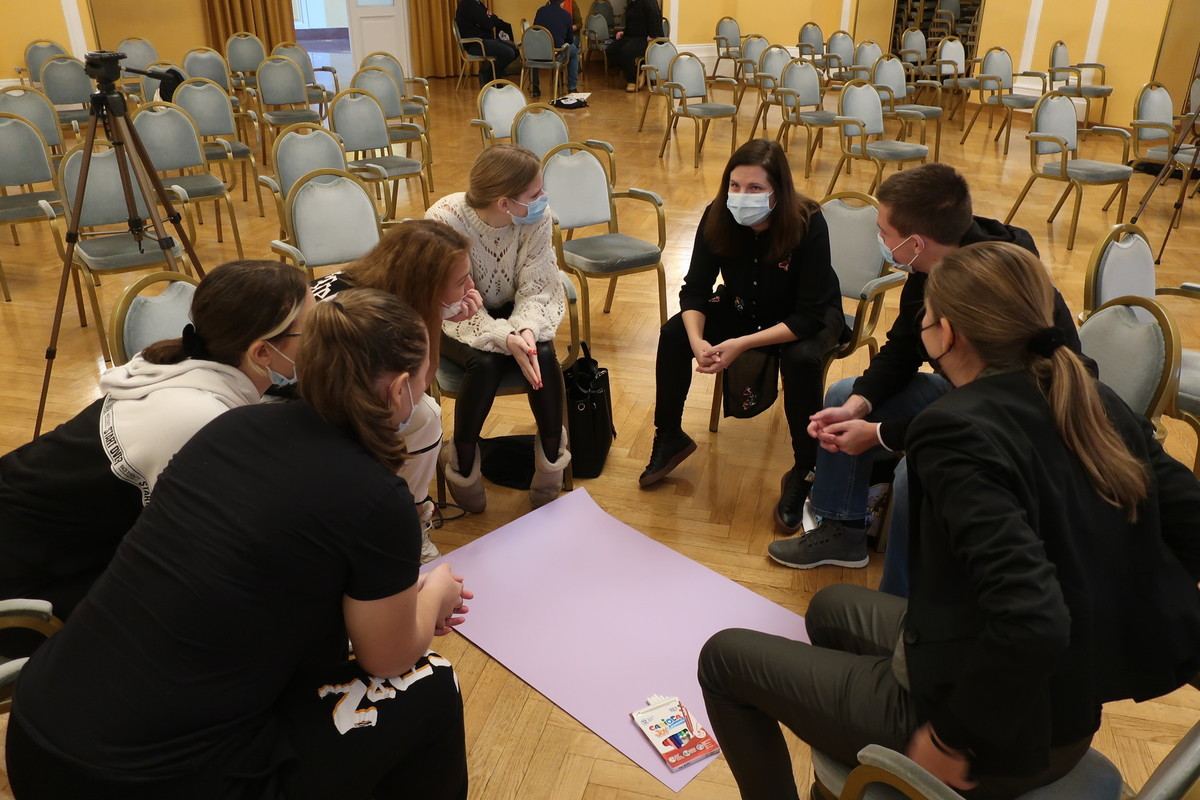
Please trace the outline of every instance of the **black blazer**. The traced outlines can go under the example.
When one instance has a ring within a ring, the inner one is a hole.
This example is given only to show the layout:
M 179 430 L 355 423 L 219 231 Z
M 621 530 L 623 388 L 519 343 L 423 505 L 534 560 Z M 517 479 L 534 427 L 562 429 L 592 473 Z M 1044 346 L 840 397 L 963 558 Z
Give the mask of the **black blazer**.
M 1098 729 L 1101 703 L 1122 698 L 1149 699 L 1177 688 L 1200 667 L 1200 486 L 1190 471 L 1164 453 L 1149 425 L 1105 386 L 1097 384 L 1108 415 L 1128 447 L 1150 470 L 1149 494 L 1133 522 L 1094 492 L 1082 466 L 1059 437 L 1048 405 L 1030 373 L 1021 371 L 982 377 L 941 397 L 915 419 L 907 439 L 913 531 L 910 543 L 911 589 L 905 633 L 909 680 L 920 717 L 929 720 L 946 743 L 972 751 L 978 775 L 1028 774 L 1048 764 L 1048 747 L 1077 741 Z

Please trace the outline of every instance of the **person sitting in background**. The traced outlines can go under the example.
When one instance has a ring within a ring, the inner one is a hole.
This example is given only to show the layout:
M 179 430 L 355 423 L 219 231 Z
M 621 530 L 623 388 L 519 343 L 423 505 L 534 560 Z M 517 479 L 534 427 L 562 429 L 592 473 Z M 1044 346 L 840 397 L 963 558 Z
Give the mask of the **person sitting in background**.
M 467 798 L 467 776 L 461 699 L 451 663 L 429 649 L 433 639 L 462 621 L 471 594 L 446 563 L 419 576 L 419 532 L 412 496 L 396 472 L 406 453 L 396 431 L 413 413 L 427 360 L 425 326 L 414 310 L 389 293 L 356 288 L 310 310 L 297 358 L 300 398 L 297 402 L 258 404 L 224 413 L 184 446 L 164 471 L 151 502 L 71 621 L 43 645 L 21 671 L 8 728 L 8 775 L 14 795 L 22 800 L 75 797 L 152 798 Z M 356 659 L 347 660 L 347 635 Z
M 519 56 L 519 51 L 512 41 L 513 32 L 510 24 L 488 11 L 482 0 L 458 0 L 455 17 L 461 38 L 477 38 L 482 40 L 483 53 L 475 55 L 485 55 L 495 60 L 495 74 L 489 61 L 485 61 L 479 64 L 479 84 L 481 88 L 492 80 L 503 78 L 507 74 L 509 67 Z M 472 43 L 465 46 L 470 50 L 478 46 Z
M 928 278 L 918 336 L 954 388 L 932 403 L 909 426 L 906 442 L 913 503 L 911 599 L 849 585 L 833 585 L 815 594 L 804 617 L 811 644 L 735 628 L 712 636 L 700 653 L 699 676 L 711 723 L 744 799 L 798 797 L 780 721 L 816 750 L 852 766 L 861 748 L 874 742 L 899 751 L 969 798 L 1013 798 L 1065 776 L 1088 750 L 1105 702 L 1123 699 L 1145 700 L 1178 689 L 1200 666 L 1200 481 L 1163 451 L 1151 425 L 1090 374 L 1055 321 L 1056 293 L 1044 266 L 1028 251 L 1008 243 L 980 243 L 949 253 Z
M 838 280 L 831 263 L 828 227 L 817 203 L 796 192 L 786 155 L 779 143 L 757 138 L 741 146 L 728 161 L 716 198 L 706 209 L 698 227 L 690 265 L 680 292 L 681 312 L 667 321 L 660 331 L 656 365 L 655 433 L 649 463 L 638 481 L 643 488 L 660 481 L 696 450 L 696 443 L 682 430 L 682 417 L 695 359 L 697 372 L 713 374 L 727 369 L 748 350 L 762 348 L 778 353 L 786 416 L 791 436 L 793 463 L 781 482 L 781 497 L 774 510 L 775 525 L 785 531 L 797 530 L 818 446 L 805 430 L 810 416 L 821 407 L 823 361 L 844 334 L 844 324 Z M 719 275 L 724 284 L 713 292 Z M 769 375 L 772 390 L 777 377 Z
M 307 308 L 312 304 L 301 272 L 275 261 L 233 261 L 212 269 L 197 286 L 182 337 L 152 344 L 125 364 L 106 371 L 99 382 L 103 396 L 67 422 L 0 458 L 0 598 L 36 598 L 51 601 L 56 615 L 65 620 L 108 564 L 122 539 L 139 517 L 168 461 L 198 430 L 229 409 L 258 403 L 269 386 L 295 381 L 294 357 Z
M 638 79 L 637 64 L 640 59 L 644 58 L 647 44 L 654 39 L 663 37 L 662 14 L 657 0 L 632 0 L 626 8 L 624 29 L 616 33 L 615 40 L 609 47 L 607 53 L 621 67 L 627 81 L 626 92 L 636 92 Z
M 465 321 L 443 323 L 442 355 L 465 372 L 455 407 L 455 433 L 442 449 L 440 456 L 448 484 L 458 505 L 477 514 L 486 509 L 486 496 L 482 481 L 478 440 L 500 384 L 514 361 L 526 381 L 529 403 L 537 424 L 534 451 L 535 470 L 530 488 L 530 501 L 535 508 L 553 500 L 561 490 L 563 472 L 570 459 L 562 409 L 564 383 L 553 340 L 567 309 L 552 240 L 551 220 L 538 157 L 517 145 L 502 144 L 484 149 L 470 169 L 467 192 L 444 196 L 427 211 L 426 217 L 449 225 L 470 241 L 471 277 L 483 300 L 484 309 Z
M 578 49 L 573 40 L 575 27 L 571 14 L 564 7 L 565 0 L 549 0 L 546 4 L 542 5 L 535 14 L 534 24 L 547 29 L 552 34 L 555 48 L 567 46 L 567 89 L 571 94 L 577 91 L 578 72 L 579 62 Z M 540 70 L 534 69 L 532 77 L 532 97 L 536 98 L 540 96 L 539 81 Z
M 807 431 L 821 443 L 810 500 L 820 522 L 817 528 L 798 537 L 772 542 L 768 551 L 772 560 L 789 567 L 805 569 L 823 565 L 864 568 L 868 563 L 865 526 L 871 474 L 875 461 L 903 448 L 905 432 L 913 416 L 950 388 L 939 374 L 918 371 L 928 359 L 915 326 L 922 307 L 928 274 L 942 258 L 967 244 L 990 241 L 1015 243 L 1036 255 L 1037 250 L 1028 231 L 974 215 L 967 181 L 952 167 L 936 162 L 892 174 L 877 190 L 880 247 L 885 260 L 910 273 L 901 292 L 899 314 L 888 333 L 886 341 L 860 378 L 841 379 L 826 392 L 825 408 L 814 415 Z M 892 489 L 893 511 L 883 589 L 903 596 L 906 570 L 898 562 L 905 558 L 908 522 L 906 465 L 901 461 Z M 1055 289 L 1055 321 L 1070 348 L 1079 355 L 1081 347 L 1070 309 Z
M 405 220 L 389 230 L 375 247 L 344 270 L 313 281 L 311 289 L 315 299 L 326 300 L 349 288 L 368 288 L 389 292 L 414 307 L 430 332 L 429 361 L 423 384 L 413 386 L 419 401 L 402 434 L 409 455 L 398 474 L 405 479 L 417 503 L 422 529 L 422 562 L 427 563 L 440 555 L 430 536 L 435 505 L 427 491 L 434 476 L 442 433 L 440 405 L 428 393 L 440 359 L 442 321 L 461 322 L 471 318 L 484 304 L 470 277 L 469 241 L 449 226 L 430 220 Z

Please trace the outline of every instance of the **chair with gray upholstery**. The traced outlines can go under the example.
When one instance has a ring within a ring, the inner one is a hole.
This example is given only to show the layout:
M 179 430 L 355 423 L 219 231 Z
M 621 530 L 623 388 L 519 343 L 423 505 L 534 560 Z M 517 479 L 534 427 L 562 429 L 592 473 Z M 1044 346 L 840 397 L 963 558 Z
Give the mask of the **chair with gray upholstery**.
M 284 202 L 283 224 L 287 240 L 273 240 L 270 244 L 272 251 L 291 261 L 306 271 L 310 281 L 315 279 L 315 269 L 354 261 L 370 250 L 381 238 L 382 230 L 374 202 L 366 185 L 358 177 L 340 170 L 318 169 L 303 175 L 291 188 Z
M 1090 125 L 1091 105 L 1093 99 L 1101 99 L 1101 110 L 1099 124 L 1103 126 L 1106 116 L 1108 98 L 1112 95 L 1114 87 L 1106 84 L 1106 65 L 1095 62 L 1071 63 L 1067 46 L 1063 40 L 1057 40 L 1051 47 L 1050 61 L 1047 73 L 1048 89 L 1060 92 L 1069 97 L 1084 99 L 1085 105 L 1083 120 L 1085 127 Z M 1094 78 L 1093 82 L 1085 84 L 1083 80 L 1083 74 L 1086 69 Z
M 24 118 L 0 111 L 0 185 L 5 193 L 0 199 L 0 223 L 10 226 L 14 244 L 20 245 L 16 225 L 26 223 L 40 223 L 46 220 L 40 206 L 40 202 L 49 202 L 56 211 L 61 211 L 61 198 L 53 183 L 54 177 L 49 149 L 40 131 Z M 6 302 L 12 299 L 5 273 L 0 263 L 0 289 Z M 39 190 L 25 189 L 36 184 L 44 184 L 46 188 Z
M 743 39 L 741 49 L 742 55 L 736 61 L 736 72 L 738 76 L 739 84 L 735 97 L 735 104 L 740 108 L 741 99 L 747 89 L 758 86 L 757 71 L 761 55 L 771 46 L 768 39 L 758 34 L 748 34 Z
M 608 72 L 608 65 L 607 50 L 614 41 L 611 28 L 603 15 L 593 13 L 586 18 L 582 41 L 583 49 L 580 54 L 580 67 L 581 71 L 591 59 L 591 54 L 598 51 L 603 59 L 605 76 Z
M 259 106 L 260 133 L 259 138 L 262 151 L 262 163 L 268 163 L 268 144 L 278 131 L 291 125 L 302 123 L 320 123 L 322 115 L 311 109 L 302 71 L 295 61 L 282 55 L 272 55 L 263 60 L 256 70 L 257 94 Z
M 68 51 L 61 45 L 49 39 L 38 39 L 29 43 L 24 50 L 24 66 L 17 66 L 16 70 L 20 81 L 23 86 L 40 87 L 41 83 L 40 73 L 42 65 L 49 59 L 59 55 L 69 55 Z
M 429 159 L 428 145 L 424 131 L 418 124 L 402 123 L 419 140 L 421 159 L 392 154 L 388 124 L 382 108 L 372 95 L 360 89 L 350 88 L 336 95 L 330 105 L 330 122 L 333 132 L 341 138 L 343 147 L 351 156 L 348 161 L 349 170 L 368 183 L 391 183 L 391 191 L 384 220 L 395 219 L 399 185 L 402 180 L 417 179 L 420 185 L 423 208 L 429 208 L 429 194 L 425 174 Z
M 94 82 L 86 75 L 84 64 L 78 59 L 66 55 L 49 58 L 43 65 L 41 70 L 42 90 L 55 107 L 60 127 L 77 129 L 88 121 L 91 94 L 96 90 Z
M 271 191 L 276 201 L 276 208 L 282 226 L 285 216 L 284 201 L 297 181 L 311 171 L 324 169 L 342 172 L 348 170 L 345 152 L 340 139 L 328 130 L 314 123 L 300 123 L 283 129 L 275 141 L 273 151 L 274 176 L 261 176 L 258 181 Z
M 932 160 L 939 161 L 943 110 L 940 100 L 941 85 L 936 81 L 921 79 L 910 83 L 904 62 L 896 56 L 888 54 L 879 58 L 875 63 L 871 75 L 871 81 L 880 93 L 885 115 L 898 116 L 901 111 L 918 115 L 921 128 L 920 144 L 927 145 L 927 129 L 929 121 L 933 121 L 935 128 L 935 141 Z M 927 88 L 934 93 L 934 102 L 930 104 L 920 104 L 913 102 L 919 90 Z M 900 120 L 906 128 L 914 119 L 909 118 Z
M 174 193 L 183 207 L 189 223 L 189 234 L 193 241 L 197 241 L 192 204 L 211 201 L 215 208 L 217 242 L 223 242 L 221 215 L 222 204 L 229 215 L 229 222 L 239 259 L 245 258 L 230 190 L 233 185 L 208 172 L 209 161 L 205 156 L 196 124 L 185 110 L 174 104 L 159 101 L 143 105 L 132 117 L 132 122 L 166 190 Z
M 179 337 L 181 329 L 190 321 L 189 313 L 198 280 L 192 276 L 172 271 L 162 271 L 143 276 L 125 289 L 114 308 L 109 327 L 110 343 L 114 367 L 123 364 L 147 346 L 162 340 Z M 149 292 L 153 289 L 158 289 L 157 295 Z
M 529 150 L 541 159 L 554 147 L 573 141 L 565 121 L 561 113 L 551 105 L 544 103 L 533 103 L 520 110 L 513 121 L 511 136 L 512 142 Z M 616 185 L 616 164 L 613 146 L 608 142 L 592 139 L 588 139 L 583 143 L 597 152 L 603 152 L 606 156 L 606 167 L 610 184 Z
M 506 80 L 500 79 L 490 82 L 480 89 L 477 100 L 478 117 L 470 121 L 471 125 L 480 129 L 483 145 L 486 147 L 511 137 L 512 124 L 518 112 L 528 104 L 527 98 L 518 85 Z
M 1078 131 L 1075 108 L 1070 98 L 1060 92 L 1051 91 L 1041 97 L 1033 108 L 1029 134 L 1025 137 L 1030 141 L 1030 176 L 1005 220 L 1006 225 L 1011 221 L 1034 182 L 1039 179 L 1063 182 L 1067 185 L 1047 221 L 1052 222 L 1071 192 L 1076 193 L 1067 246 L 1068 250 L 1073 249 L 1084 185 L 1116 185 L 1103 207 L 1105 211 L 1119 195 L 1120 199 L 1116 222 L 1122 222 L 1132 168 L 1128 166 L 1130 133 L 1122 129 L 1098 126 L 1089 129 L 1092 133 L 1116 136 L 1122 140 L 1123 154 L 1118 163 L 1078 158 Z M 1040 163 L 1039 158 L 1046 155 L 1057 156 L 1052 160 Z
M 647 89 L 638 129 L 639 134 L 643 128 L 648 108 L 653 97 L 660 96 L 669 102 L 661 85 L 666 79 L 667 69 L 672 59 L 678 54 L 678 50 L 670 40 L 665 38 L 659 38 L 648 43 L 644 59 L 640 67 Z
M 326 115 L 327 105 L 335 94 L 341 90 L 336 69 L 332 66 L 314 67 L 311 57 L 306 49 L 293 41 L 278 43 L 271 51 L 271 56 L 282 56 L 292 59 L 300 68 L 303 76 L 308 105 L 317 104 L 322 117 Z M 328 72 L 332 77 L 334 85 L 331 90 L 319 82 L 316 76 L 316 72 Z
M 738 109 L 736 105 L 713 102 L 711 98 L 711 86 L 719 84 L 729 85 L 737 92 L 738 83 L 733 79 L 724 77 L 710 78 L 705 75 L 703 64 L 696 55 L 686 52 L 680 52 L 670 62 L 662 88 L 668 93 L 667 120 L 658 158 L 663 158 L 668 142 L 679 119 L 691 119 L 694 124 L 694 168 L 698 168 L 700 156 L 711 122 L 720 119 L 728 119 L 731 123 L 731 156 L 737 146 L 737 115 Z
M 532 84 L 535 70 L 549 70 L 552 74 L 549 91 L 549 96 L 558 98 L 560 85 L 567 62 L 568 54 L 567 45 L 555 48 L 553 34 L 543 26 L 533 25 L 525 32 L 519 45 L 521 61 L 521 71 L 518 85 L 523 89 L 528 85 L 532 93 Z
M 729 59 L 734 63 L 734 78 L 738 78 L 740 74 L 740 67 L 739 62 L 743 56 L 742 44 L 743 40 L 739 24 L 733 17 L 725 16 L 718 21 L 714 38 L 717 52 L 717 60 L 714 62 L 712 76 L 716 77 L 721 60 Z
M 901 164 L 912 161 L 925 162 L 928 156 L 928 147 L 922 144 L 884 138 L 885 134 L 883 105 L 878 90 L 867 81 L 855 80 L 844 85 L 839 101 L 839 112 L 835 120 L 840 126 L 841 155 L 826 194 L 831 194 L 844 167 L 852 160 L 864 160 L 874 165 L 874 177 L 867 192 L 872 194 L 881 182 L 885 163 Z M 923 118 L 915 112 L 896 111 L 895 116 L 903 121 L 918 121 Z
M 426 180 L 429 189 L 433 189 L 432 163 L 433 157 L 429 140 L 427 104 L 424 97 L 405 98 L 402 84 L 398 83 L 393 71 L 382 66 L 366 65 L 359 69 L 352 78 L 350 88 L 361 90 L 371 95 L 381 107 L 386 121 L 388 137 L 391 143 L 405 145 L 404 157 L 412 158 L 412 145 L 420 145 L 425 167 Z
M 780 98 L 783 117 L 776 139 L 788 150 L 790 143 L 790 133 L 792 127 L 803 127 L 806 134 L 805 179 L 810 177 L 812 163 L 817 147 L 822 144 L 824 130 L 836 126 L 836 113 L 823 109 L 824 93 L 819 72 L 810 59 L 801 58 L 790 61 L 782 73 L 780 85 L 775 89 L 775 94 Z
M 801 26 L 798 36 L 797 50 L 799 57 L 810 61 L 819 68 L 824 68 L 825 41 L 822 29 L 818 23 L 810 21 Z
M 1175 142 L 1177 125 L 1191 117 L 1187 114 L 1175 114 L 1172 100 L 1167 86 L 1153 80 L 1142 87 L 1135 101 L 1134 118 L 1131 123 L 1133 156 L 1131 166 L 1135 169 L 1143 163 L 1163 165 L 1172 159 L 1172 150 Z M 1179 152 L 1188 161 L 1194 154 L 1195 144 L 1183 144 Z
M 156 49 L 150 41 L 140 37 L 127 37 L 118 44 L 116 50 L 125 54 L 126 58 L 120 62 L 122 69 L 129 68 L 141 70 L 147 70 L 160 59 Z M 143 77 L 132 73 L 127 73 L 124 79 L 124 84 L 128 91 L 137 93 L 141 89 Z M 146 100 L 151 100 L 154 96 L 149 96 Z
M 193 77 L 183 82 L 176 90 L 173 96 L 174 102 L 191 116 L 201 137 L 204 155 L 209 162 L 220 165 L 240 163 L 243 201 L 247 201 L 250 184 L 254 186 L 260 216 L 265 216 L 258 167 L 251 147 L 239 138 L 239 126 L 244 130 L 252 125 L 238 126 L 236 121 L 254 112 L 235 112 L 228 92 L 210 79 Z M 231 190 L 237 179 L 231 170 L 228 184 Z
M 63 156 L 63 144 L 59 122 L 54 106 L 42 92 L 29 86 L 10 86 L 0 88 L 0 111 L 22 117 L 36 127 L 46 141 L 55 165 Z
M 982 59 L 979 73 L 975 77 L 978 82 L 979 106 L 960 139 L 960 145 L 965 141 L 983 109 L 988 108 L 988 128 L 992 129 L 992 118 L 994 110 L 999 107 L 1005 109 L 1005 117 L 993 140 L 998 140 L 1001 133 L 1005 134 L 1004 154 L 1008 155 L 1010 137 L 1014 110 L 1029 110 L 1035 106 L 1039 97 L 1046 92 L 1046 77 L 1044 73 L 1033 71 L 1014 72 L 1012 56 L 1004 48 L 996 46 L 989 49 Z M 1016 94 L 1014 89 L 1016 77 L 1035 77 L 1041 80 L 1042 86 L 1039 95 Z
M 10 599 L 0 601 L 0 630 L 9 629 L 24 629 L 33 631 L 47 638 L 59 630 L 63 624 L 58 618 L 54 617 L 52 604 L 48 601 L 36 599 Z M 0 655 L 0 714 L 7 713 L 11 710 L 13 689 L 21 670 L 28 661 L 28 657 L 10 659 Z
M 608 278 L 608 288 L 603 312 L 610 313 L 618 277 L 653 270 L 657 274 L 660 324 L 666 323 L 665 269 L 661 259 L 667 238 L 662 198 L 654 192 L 633 188 L 618 192 L 614 190 L 601 160 L 588 146 L 581 143 L 567 143 L 551 149 L 543 159 L 543 186 L 549 197 L 554 216 L 553 237 L 560 267 L 578 278 L 583 301 L 583 339 L 591 342 L 590 309 L 588 278 Z M 621 233 L 616 205 L 618 199 L 637 200 L 649 204 L 658 218 L 658 238 L 655 244 Z M 608 232 L 575 238 L 574 231 L 594 225 L 606 225 Z
M 855 46 L 852 35 L 844 30 L 838 30 L 831 34 L 826 43 L 826 50 L 823 61 L 826 78 L 827 87 L 834 88 L 852 79 L 854 74 L 849 70 L 854 60 Z
M 768 132 L 768 116 L 770 108 L 774 107 L 783 110 L 783 98 L 774 91 L 782 85 L 782 73 L 792 59 L 790 52 L 781 45 L 770 45 L 760 56 L 755 75 L 759 98 L 754 120 L 749 138 L 753 139 L 761 120 L 765 136 Z
M 245 31 L 238 31 L 229 36 L 225 44 L 225 56 L 232 74 L 234 90 L 253 89 L 257 87 L 257 68 L 267 56 L 266 48 L 261 39 L 252 33 Z
M 460 89 L 464 78 L 472 64 L 479 64 L 486 63 L 490 64 L 492 76 L 496 76 L 495 61 L 494 57 L 487 55 L 483 47 L 483 39 L 473 37 L 463 38 L 456 20 L 451 21 L 453 36 L 460 56 L 461 64 L 456 89 Z
M 383 51 L 377 51 L 364 56 L 359 66 L 360 70 L 370 67 L 384 68 L 395 81 L 401 102 L 399 118 L 404 121 L 416 119 L 428 134 L 430 130 L 429 99 L 429 82 L 426 78 L 407 77 L 403 66 L 395 56 Z M 423 93 L 415 95 L 409 91 L 410 85 L 418 88 Z M 356 86 L 352 83 L 353 88 L 365 88 L 368 92 L 373 90 L 363 86 Z

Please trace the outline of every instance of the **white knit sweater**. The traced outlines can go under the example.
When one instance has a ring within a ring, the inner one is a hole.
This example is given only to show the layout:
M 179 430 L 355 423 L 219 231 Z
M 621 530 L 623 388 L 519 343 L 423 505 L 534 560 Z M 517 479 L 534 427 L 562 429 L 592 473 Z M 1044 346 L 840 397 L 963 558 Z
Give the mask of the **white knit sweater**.
M 530 329 L 538 342 L 552 340 L 565 314 L 565 304 L 552 239 L 552 214 L 548 210 L 539 222 L 529 225 L 512 224 L 498 228 L 490 226 L 467 204 L 464 193 L 455 193 L 438 200 L 426 213 L 426 217 L 446 224 L 463 234 L 470 242 L 471 276 L 486 306 L 479 313 L 462 322 L 443 322 L 443 331 L 449 336 L 478 350 L 501 353 L 509 353 L 506 341 L 509 333 Z M 514 302 L 514 310 L 508 319 L 491 317 L 487 309 L 495 309 L 509 302 Z

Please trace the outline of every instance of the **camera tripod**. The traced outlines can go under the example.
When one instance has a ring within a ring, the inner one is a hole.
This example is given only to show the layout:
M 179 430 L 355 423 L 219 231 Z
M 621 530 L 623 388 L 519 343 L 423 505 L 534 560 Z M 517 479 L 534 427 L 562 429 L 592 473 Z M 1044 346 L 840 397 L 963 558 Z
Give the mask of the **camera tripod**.
M 85 69 L 89 77 L 97 81 L 97 91 L 90 96 L 89 120 L 83 147 L 78 183 L 67 220 L 66 246 L 50 339 L 45 353 L 46 364 L 33 437 L 40 435 L 60 331 L 68 284 L 78 243 L 83 236 L 122 236 L 120 232 L 81 234 L 79 223 L 99 126 L 103 125 L 106 137 L 115 152 L 116 165 L 127 209 L 128 233 L 141 251 L 145 239 L 155 243 L 161 251 L 170 271 L 181 271 L 176 252 L 176 240 L 166 231 L 166 222 L 170 222 L 195 271 L 202 277 L 204 273 L 192 244 L 181 223 L 181 219 L 154 168 L 149 155 L 127 116 L 127 98 L 115 86 L 122 73 L 118 62 L 125 54 L 106 51 L 93 51 L 85 55 Z M 149 215 L 149 226 L 139 210 L 135 196 L 134 180 Z M 159 209 L 160 204 L 166 211 L 165 220 Z
M 1174 204 L 1172 215 L 1154 264 L 1160 264 L 1172 231 L 1178 226 L 1191 177 L 1200 163 L 1200 139 L 1194 135 L 1200 112 L 1199 107 L 1181 128 L 1177 139 L 1167 154 L 1163 168 L 1144 195 L 1137 210 L 1130 219 L 1131 224 L 1136 224 L 1138 219 L 1144 211 L 1155 191 L 1162 186 L 1177 166 L 1182 171 L 1179 197 Z M 1191 148 L 1191 162 L 1185 165 L 1177 156 L 1188 148 Z M 1186 140 L 1190 134 L 1193 140 L 1190 145 Z

